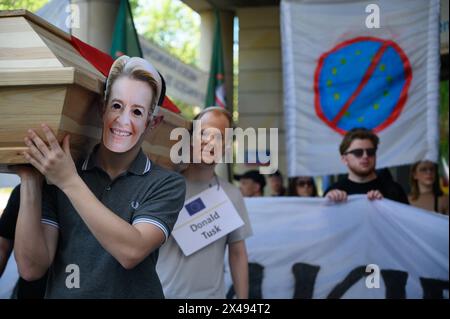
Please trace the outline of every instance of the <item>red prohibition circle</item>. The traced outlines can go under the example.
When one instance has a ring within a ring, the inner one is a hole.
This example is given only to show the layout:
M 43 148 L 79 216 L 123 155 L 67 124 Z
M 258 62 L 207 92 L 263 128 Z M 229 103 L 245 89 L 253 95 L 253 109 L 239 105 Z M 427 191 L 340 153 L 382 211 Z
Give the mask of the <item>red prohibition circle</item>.
M 385 121 L 373 129 L 374 132 L 379 132 L 381 131 L 393 123 L 400 115 L 407 100 L 408 92 L 412 78 L 412 69 L 408 58 L 399 45 L 395 41 L 372 37 L 357 37 L 345 41 L 339 44 L 332 49 L 326 52 L 320 56 L 314 77 L 314 89 L 315 99 L 314 97 L 315 110 L 318 117 L 339 134 L 343 135 L 347 132 L 337 126 L 338 120 L 331 121 L 325 116 L 320 102 L 319 79 L 325 59 L 331 54 L 353 43 L 365 41 L 373 41 L 382 43 L 382 48 L 392 47 L 397 53 L 402 61 L 405 77 L 405 81 L 399 98 L 392 112 Z M 371 64 L 362 79 L 357 88 L 344 105 L 337 116 L 339 120 L 339 115 L 343 114 L 350 105 L 356 98 L 364 86 L 369 80 L 384 51 L 379 55 L 380 48 L 371 63 Z

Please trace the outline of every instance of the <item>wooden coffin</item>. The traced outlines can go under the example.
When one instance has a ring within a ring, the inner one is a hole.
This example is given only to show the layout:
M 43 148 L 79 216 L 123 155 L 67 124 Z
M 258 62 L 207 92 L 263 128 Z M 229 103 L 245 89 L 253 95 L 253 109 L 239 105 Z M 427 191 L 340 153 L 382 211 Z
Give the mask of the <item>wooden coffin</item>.
M 0 172 L 8 172 L 7 165 L 26 163 L 21 153 L 26 148 L 23 140 L 28 128 L 40 129 L 40 123 L 46 123 L 54 130 L 60 142 L 66 133 L 70 133 L 72 153 L 75 159 L 86 155 L 101 138 L 101 127 L 100 108 L 105 81 L 105 77 L 81 55 L 70 43 L 70 35 L 66 33 L 26 10 L 0 11 Z M 146 153 L 157 163 L 168 168 L 174 168 L 169 157 L 170 147 L 176 142 L 169 139 L 171 129 L 175 127 L 189 127 L 190 123 L 177 114 L 161 109 L 164 119 L 160 126 L 148 134 L 143 146 Z

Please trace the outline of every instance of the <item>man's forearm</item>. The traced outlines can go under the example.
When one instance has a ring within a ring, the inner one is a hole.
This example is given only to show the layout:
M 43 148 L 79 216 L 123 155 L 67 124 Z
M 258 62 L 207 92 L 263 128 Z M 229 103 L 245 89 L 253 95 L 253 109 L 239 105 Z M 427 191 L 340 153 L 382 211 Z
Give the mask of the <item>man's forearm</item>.
M 50 265 L 51 259 L 45 238 L 41 222 L 41 217 L 42 187 L 38 181 L 23 179 L 21 183 L 20 194 L 20 207 L 16 227 L 14 246 L 14 251 L 19 271 L 22 277 L 28 280 L 32 280 L 38 278 L 43 275 Z
M 138 229 L 128 223 L 119 217 L 100 202 L 90 190 L 81 178 L 77 177 L 70 185 L 63 190 L 80 216 L 83 220 L 89 229 L 103 247 L 120 263 L 126 268 L 131 268 L 138 262 L 159 246 L 158 244 L 150 250 L 144 242 Z
M 248 297 L 249 290 L 248 259 L 245 246 L 245 241 L 240 242 L 231 244 L 236 246 L 230 247 L 229 254 L 229 260 L 230 270 L 234 288 L 238 299 L 247 299 Z

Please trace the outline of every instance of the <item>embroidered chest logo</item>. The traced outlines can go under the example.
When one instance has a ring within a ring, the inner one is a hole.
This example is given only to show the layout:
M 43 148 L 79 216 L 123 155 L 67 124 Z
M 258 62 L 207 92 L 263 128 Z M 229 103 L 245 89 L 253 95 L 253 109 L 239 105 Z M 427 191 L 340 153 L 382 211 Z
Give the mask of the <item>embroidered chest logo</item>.
M 131 207 L 136 210 L 139 206 L 140 205 L 138 201 L 132 201 L 131 203 Z

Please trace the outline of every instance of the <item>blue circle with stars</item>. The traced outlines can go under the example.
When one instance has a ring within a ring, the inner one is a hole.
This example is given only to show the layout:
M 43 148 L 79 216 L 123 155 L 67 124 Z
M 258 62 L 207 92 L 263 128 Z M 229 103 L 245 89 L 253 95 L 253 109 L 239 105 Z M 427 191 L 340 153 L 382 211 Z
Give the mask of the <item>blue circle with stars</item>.
M 368 37 L 360 37 L 344 42 L 322 55 L 319 61 L 315 76 L 315 104 L 316 112 L 320 118 L 335 130 L 342 134 L 355 127 L 364 127 L 376 131 L 380 131 L 391 124 L 398 118 L 405 103 L 412 76 L 412 72 L 408 58 L 401 48 L 394 41 Z

